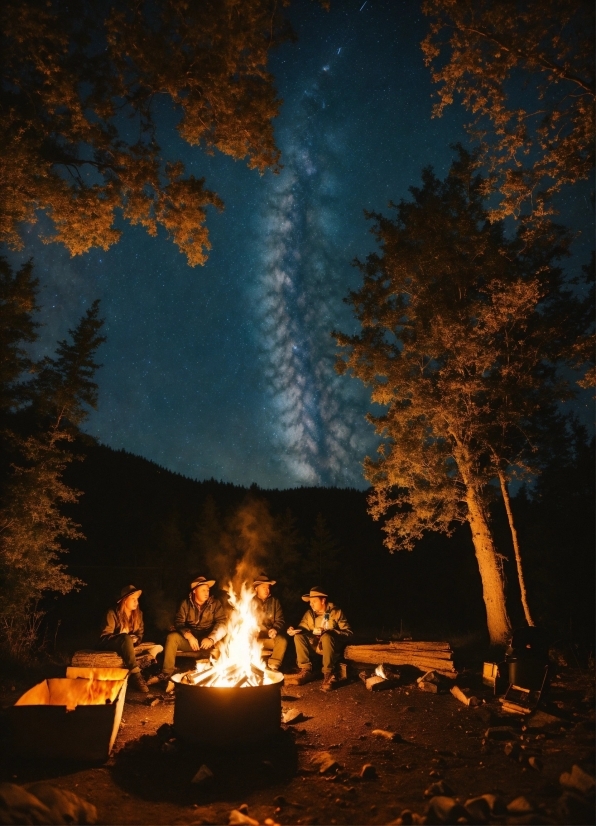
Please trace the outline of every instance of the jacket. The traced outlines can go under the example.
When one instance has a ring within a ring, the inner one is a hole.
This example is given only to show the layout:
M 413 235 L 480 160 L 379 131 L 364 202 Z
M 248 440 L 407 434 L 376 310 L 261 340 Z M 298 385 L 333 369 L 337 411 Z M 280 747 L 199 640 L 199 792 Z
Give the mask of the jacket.
M 284 630 L 286 624 L 281 605 L 278 599 L 270 595 L 266 600 L 262 601 L 256 596 L 253 599 L 253 604 L 255 608 L 255 613 L 258 619 L 260 632 L 264 633 L 272 629 L 276 630 L 278 633 Z
M 176 615 L 175 622 L 176 630 L 183 635 L 187 630 L 202 637 L 210 636 L 216 643 L 225 636 L 227 627 L 225 611 L 220 601 L 210 596 L 200 611 L 193 599 L 190 596 L 181 603 Z
M 328 615 L 325 631 L 326 629 L 339 636 L 348 637 L 353 635 L 352 630 L 343 611 L 332 603 L 328 603 L 326 610 L 325 615 L 316 615 L 310 607 L 304 615 L 298 627 L 305 629 L 312 635 L 315 627 L 323 627 L 324 617 Z
M 110 608 L 107 612 L 103 629 L 100 635 L 101 642 L 110 640 L 123 633 L 127 633 L 136 635 L 138 639 L 136 644 L 140 643 L 144 634 L 144 623 L 141 609 L 137 609 L 137 617 L 133 627 L 123 631 L 118 611 L 116 608 Z

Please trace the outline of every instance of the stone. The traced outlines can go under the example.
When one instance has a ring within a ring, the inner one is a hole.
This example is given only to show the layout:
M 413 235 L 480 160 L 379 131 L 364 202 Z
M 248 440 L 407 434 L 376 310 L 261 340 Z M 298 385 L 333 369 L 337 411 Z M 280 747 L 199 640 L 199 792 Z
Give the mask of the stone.
M 377 774 L 375 766 L 373 764 L 367 763 L 362 766 L 360 773 L 360 777 L 365 780 L 376 779 L 378 775 Z
M 202 764 L 193 777 L 191 783 L 199 785 L 203 785 L 210 782 L 214 779 L 214 774 L 206 764 Z
M 58 823 L 97 824 L 98 817 L 96 807 L 69 791 L 58 788 L 46 782 L 39 782 L 29 785 L 28 792 L 33 795 L 49 809 L 53 819 L 49 822 Z
M 424 797 L 429 798 L 440 796 L 453 797 L 455 794 L 454 790 L 444 780 L 440 780 L 431 784 L 424 792 Z
M 381 737 L 390 741 L 397 742 L 402 739 L 400 735 L 396 733 L 381 729 L 373 729 L 372 734 L 376 736 Z
M 294 708 L 290 708 L 282 713 L 282 723 L 287 724 L 292 724 L 300 722 L 304 720 L 303 712 Z
M 526 725 L 528 729 L 540 729 L 561 724 L 561 719 L 555 716 L 541 710 L 538 710 L 528 718 Z
M 512 742 L 510 741 L 505 743 L 504 750 L 505 755 L 513 759 L 517 759 L 519 757 L 521 750 L 519 742 Z
M 536 756 L 532 756 L 528 758 L 528 763 L 530 767 L 537 771 L 541 771 L 543 767 L 542 761 Z
M 327 774 L 339 769 L 339 764 L 332 756 L 329 752 L 319 752 L 312 757 L 310 762 L 317 768 L 320 774 Z
M 561 796 L 557 802 L 556 811 L 562 823 L 587 824 L 594 820 L 594 808 L 593 801 L 589 800 L 582 796 L 570 792 L 566 792 Z
M 577 791 L 584 795 L 593 794 L 595 787 L 595 782 L 594 778 L 583 770 L 578 765 L 573 765 L 570 773 L 562 773 L 559 780 L 560 784 L 565 788 L 572 791 Z
M 484 736 L 488 739 L 499 740 L 518 740 L 518 735 L 511 726 L 495 726 L 487 729 Z
M 507 806 L 507 814 L 514 816 L 522 816 L 530 814 L 535 811 L 535 807 L 525 796 L 520 796 L 511 801 Z
M 237 809 L 233 809 L 230 813 L 228 822 L 230 826 L 259 826 L 259 821 L 252 818 Z
M 490 803 L 486 798 L 486 796 L 481 796 L 470 799 L 466 802 L 464 807 L 474 823 L 483 824 L 488 823 L 491 813 L 491 808 Z
M 459 818 L 468 818 L 468 814 L 463 806 L 450 796 L 436 796 L 430 799 L 428 812 L 426 816 L 426 823 L 431 824 L 456 823 Z

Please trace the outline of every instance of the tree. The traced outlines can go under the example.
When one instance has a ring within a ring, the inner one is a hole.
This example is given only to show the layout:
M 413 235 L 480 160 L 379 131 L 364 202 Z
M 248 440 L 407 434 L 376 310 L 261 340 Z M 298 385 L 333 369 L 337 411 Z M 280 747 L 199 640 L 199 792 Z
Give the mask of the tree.
M 490 188 L 496 187 L 501 199 L 492 214 L 494 219 L 519 214 L 528 207 L 537 217 L 550 211 L 549 201 L 563 186 L 588 179 L 594 167 L 594 5 L 588 0 L 483 0 L 424 0 L 423 12 L 432 18 L 430 30 L 422 44 L 426 64 L 433 66 L 432 77 L 440 86 L 433 114 L 439 117 L 457 97 L 473 115 L 472 132 L 481 139 L 483 150 L 478 160 L 488 166 Z
M 336 578 L 340 564 L 340 549 L 335 538 L 329 529 L 326 521 L 322 514 L 318 512 L 313 528 L 313 532 L 309 542 L 307 556 L 305 562 L 305 572 L 311 579 L 311 583 L 315 582 L 323 586 L 328 586 L 331 580 Z
M 384 440 L 378 460 L 365 460 L 365 476 L 373 485 L 368 508 L 375 519 L 389 514 L 384 527 L 388 549 L 411 549 L 427 530 L 451 533 L 458 522 L 469 523 L 480 573 L 490 638 L 493 643 L 504 643 L 510 629 L 501 570 L 502 556 L 495 545 L 489 512 L 499 460 L 523 438 L 540 405 L 570 389 L 555 371 L 565 342 L 575 333 L 567 323 L 558 330 L 555 325 L 569 314 L 575 300 L 565 289 L 562 271 L 555 262 L 568 251 L 569 238 L 563 230 L 550 224 L 528 245 L 526 228 L 520 226 L 515 236 L 508 240 L 500 223 L 491 223 L 482 202 L 486 182 L 474 172 L 476 158 L 461 149 L 445 181 L 439 181 L 429 168 L 423 172 L 423 187 L 411 189 L 413 200 L 394 205 L 395 219 L 372 213 L 381 254 L 371 254 L 364 263 L 358 262 L 364 285 L 348 297 L 363 330 L 357 335 L 334 334 L 345 351 L 338 363 L 339 372 L 349 370 L 372 388 L 371 400 L 387 407 L 385 415 L 369 417 Z
M 38 308 L 36 302 L 38 282 L 33 276 L 33 266 L 31 261 L 26 262 L 15 274 L 4 257 L 0 257 L 0 414 L 3 428 L 7 423 L 7 416 L 15 411 L 26 397 L 26 390 L 22 378 L 32 367 L 32 360 L 26 349 L 26 345 L 36 341 L 39 324 L 34 320 L 34 315 Z
M 25 435 L 10 434 L 17 456 L 4 485 L 2 506 L 0 511 L 0 632 L 5 648 L 14 656 L 21 657 L 34 641 L 41 612 L 37 610 L 38 601 L 48 592 L 67 593 L 82 583 L 69 574 L 59 560 L 64 551 L 62 541 L 83 538 L 78 525 L 60 509 L 62 505 L 75 503 L 81 494 L 64 483 L 63 472 L 74 457 L 64 444 L 71 441 L 88 414 L 88 408 L 97 405 L 97 386 L 92 378 L 98 366 L 94 360 L 96 350 L 105 339 L 99 332 L 103 322 L 98 318 L 99 302 L 95 301 L 74 330 L 69 331 L 72 341 L 60 341 L 55 358 L 44 358 L 30 390 L 32 402 L 25 421 L 30 431 Z
M 161 225 L 193 266 L 205 262 L 210 245 L 205 224 L 207 206 L 224 207 L 220 198 L 193 175 L 187 175 L 181 161 L 164 162 L 157 140 L 158 102 L 167 100 L 179 117 L 177 132 L 186 142 L 210 153 L 216 149 L 260 171 L 277 166 L 279 153 L 274 141 L 272 121 L 281 105 L 266 67 L 270 49 L 290 33 L 273 0 L 204 0 L 188 4 L 187 0 L 162 0 L 123 4 L 108 0 L 89 3 L 58 0 L 7 0 L 2 7 L 3 82 L 0 87 L 2 150 L 0 154 L 0 179 L 3 196 L 0 217 L 0 240 L 15 248 L 22 248 L 21 227 L 24 222 L 34 223 L 40 210 L 51 220 L 54 230 L 45 240 L 62 242 L 74 256 L 97 246 L 107 250 L 122 235 L 115 225 L 116 214 L 155 235 Z

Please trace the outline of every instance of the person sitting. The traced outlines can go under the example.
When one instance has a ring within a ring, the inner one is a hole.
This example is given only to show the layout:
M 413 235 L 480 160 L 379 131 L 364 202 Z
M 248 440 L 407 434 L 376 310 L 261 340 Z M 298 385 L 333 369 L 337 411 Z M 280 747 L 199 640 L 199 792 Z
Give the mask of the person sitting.
M 279 671 L 287 646 L 287 638 L 283 632 L 285 626 L 285 622 L 281 605 L 278 599 L 271 595 L 271 587 L 275 585 L 276 580 L 272 580 L 265 574 L 261 574 L 255 578 L 253 584 L 255 595 L 253 602 L 259 623 L 259 634 L 258 639 L 264 651 L 271 652 L 267 664 L 268 670 Z
M 205 658 L 213 654 L 212 650 L 226 634 L 226 616 L 222 603 L 216 598 L 210 595 L 210 588 L 215 584 L 215 580 L 208 580 L 203 576 L 198 576 L 191 581 L 189 595 L 180 605 L 175 618 L 175 631 L 169 633 L 166 639 L 162 672 L 156 680 L 169 680 L 174 671 L 177 651 L 195 652 L 199 658 Z
M 133 585 L 123 587 L 116 605 L 107 611 L 104 626 L 100 636 L 100 649 L 117 652 L 130 672 L 130 683 L 133 688 L 147 694 L 149 689 L 142 675 L 136 658 L 135 647 L 141 643 L 144 633 L 144 624 L 142 611 L 139 607 L 139 600 L 142 590 L 137 588 Z M 157 645 L 149 650 L 153 657 L 162 650 L 162 646 Z
M 348 637 L 352 635 L 352 630 L 342 610 L 328 600 L 328 595 L 318 586 L 312 586 L 308 594 L 302 595 L 302 600 L 311 604 L 297 628 L 289 627 L 287 633 L 294 638 L 299 672 L 291 681 L 296 684 L 301 685 L 314 679 L 311 655 L 315 654 L 322 655 L 323 691 L 328 691 L 333 688 L 334 670 Z

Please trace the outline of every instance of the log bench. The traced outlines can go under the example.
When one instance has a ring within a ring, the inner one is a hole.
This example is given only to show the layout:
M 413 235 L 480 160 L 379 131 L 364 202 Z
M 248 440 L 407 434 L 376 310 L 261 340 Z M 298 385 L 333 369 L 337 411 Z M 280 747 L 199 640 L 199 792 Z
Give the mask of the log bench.
M 72 667 L 106 668 L 122 668 L 126 666 L 118 653 L 111 651 L 103 651 L 91 649 L 84 649 L 74 652 L 71 662 Z M 155 647 L 156 643 L 142 643 L 135 647 L 135 652 L 137 663 L 142 670 L 150 665 L 154 659 L 149 650 Z
M 344 655 L 345 659 L 360 663 L 377 665 L 384 663 L 397 666 L 404 665 L 411 665 L 422 671 L 434 671 L 451 678 L 455 678 L 457 674 L 453 660 L 453 652 L 448 642 L 412 641 L 392 641 L 386 643 L 366 645 L 350 645 L 345 648 Z

